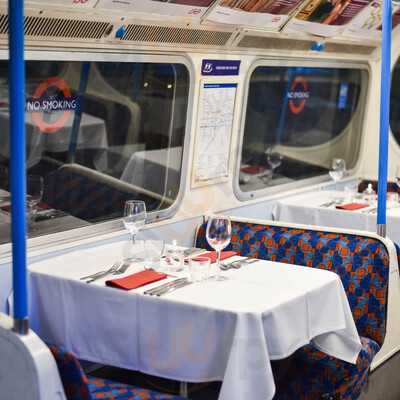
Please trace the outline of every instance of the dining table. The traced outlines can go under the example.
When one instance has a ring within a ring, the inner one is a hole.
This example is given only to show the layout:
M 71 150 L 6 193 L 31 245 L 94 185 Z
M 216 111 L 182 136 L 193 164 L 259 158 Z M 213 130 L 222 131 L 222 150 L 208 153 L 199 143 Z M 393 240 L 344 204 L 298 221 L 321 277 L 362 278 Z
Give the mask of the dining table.
M 316 190 L 297 195 L 284 197 L 278 200 L 272 209 L 272 216 L 273 220 L 284 222 L 330 227 L 361 230 L 372 232 L 376 232 L 377 206 L 375 201 L 371 205 L 365 200 L 361 194 L 352 193 L 348 193 L 344 191 L 320 190 Z M 400 204 L 397 199 L 387 201 L 387 236 L 395 242 L 400 244 Z
M 354 364 L 362 347 L 346 295 L 339 276 L 329 271 L 264 260 L 259 260 L 220 272 L 227 279 L 223 281 L 207 280 L 189 284 L 158 297 L 144 293 L 162 284 L 187 277 L 187 271 L 170 274 L 164 279 L 132 290 L 123 290 L 105 285 L 106 281 L 116 277 L 108 276 L 88 284 L 83 277 L 108 268 L 120 259 L 128 242 L 120 241 L 77 250 L 47 259 L 31 263 L 29 267 L 31 326 L 44 341 L 66 348 L 80 358 L 92 362 L 139 371 L 152 375 L 187 382 L 222 381 L 219 400 L 264 400 L 273 398 L 276 389 L 270 361 L 286 358 L 303 346 L 310 343 L 323 352 Z M 127 271 L 117 278 L 133 275 L 146 268 L 146 262 L 131 264 Z M 243 258 L 235 256 L 224 261 L 226 263 Z M 164 269 L 162 262 L 157 269 Z
M 38 164 L 42 157 L 43 153 L 48 152 L 55 153 L 68 152 L 72 138 L 72 129 L 74 122 L 74 114 L 72 111 L 62 127 L 52 133 L 44 133 L 35 124 L 32 113 L 26 113 L 25 118 L 25 122 L 27 149 L 27 167 L 30 168 Z M 95 151 L 93 162 L 96 169 L 101 171 L 106 170 L 108 166 L 107 157 L 108 141 L 105 121 L 93 115 L 82 113 L 76 144 L 77 149 L 91 149 Z M 0 156 L 8 160 L 10 156 L 9 119 L 9 110 L 0 110 L 0 127 L 2 130 L 0 137 Z M 51 116 L 46 116 L 46 118 L 51 118 Z
M 151 150 L 135 151 L 128 160 L 120 178 L 123 181 L 138 186 L 142 188 L 171 199 L 175 199 L 179 191 L 179 185 L 181 174 L 181 169 L 183 149 L 181 146 L 175 147 Z

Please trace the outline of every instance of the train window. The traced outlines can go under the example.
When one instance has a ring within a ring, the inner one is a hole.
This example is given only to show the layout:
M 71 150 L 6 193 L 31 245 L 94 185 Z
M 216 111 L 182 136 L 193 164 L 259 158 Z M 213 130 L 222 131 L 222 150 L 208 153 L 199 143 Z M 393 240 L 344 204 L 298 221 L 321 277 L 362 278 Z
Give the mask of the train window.
M 400 72 L 400 59 L 398 59 L 393 70 L 392 75 L 391 93 L 390 104 L 390 124 L 391 130 L 398 145 L 400 145 L 400 87 L 399 89 L 400 81 L 400 77 L 398 76 Z
M 105 221 L 121 217 L 125 200 L 136 199 L 145 201 L 148 211 L 155 213 L 170 208 L 177 198 L 179 192 L 189 90 L 189 72 L 183 64 L 157 63 L 50 61 L 28 61 L 26 65 L 26 130 L 28 213 L 31 235 L 40 235 Z M 8 172 L 10 159 L 7 61 L 0 61 L 0 123 L 2 127 L 0 138 L 0 206 L 1 242 L 9 242 L 9 229 L 3 229 L 10 226 Z
M 353 168 L 357 162 L 361 133 L 362 109 L 359 105 L 361 98 L 365 97 L 365 88 L 364 81 L 368 78 L 366 70 L 351 68 L 334 68 L 259 66 L 253 72 L 250 79 L 239 174 L 239 184 L 240 192 L 251 192 L 279 185 L 293 183 L 304 179 L 325 176 L 328 171 L 332 158 L 337 157 L 345 159 L 348 169 Z

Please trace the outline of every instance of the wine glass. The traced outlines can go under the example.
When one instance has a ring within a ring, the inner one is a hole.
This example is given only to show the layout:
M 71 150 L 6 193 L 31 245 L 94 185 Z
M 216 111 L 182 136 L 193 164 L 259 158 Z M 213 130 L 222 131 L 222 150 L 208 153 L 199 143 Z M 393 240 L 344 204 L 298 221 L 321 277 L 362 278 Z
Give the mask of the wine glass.
M 216 263 L 217 270 L 213 280 L 220 281 L 227 279 L 220 275 L 220 265 L 221 251 L 230 243 L 231 239 L 231 220 L 227 217 L 210 217 L 207 224 L 206 235 L 207 241 L 210 246 L 217 252 L 217 265 Z
M 396 168 L 395 177 L 395 181 L 397 186 L 400 188 L 400 166 L 399 164 Z
M 332 161 L 331 168 L 329 172 L 329 174 L 332 179 L 335 183 L 335 190 L 337 190 L 337 182 L 339 182 L 344 176 L 346 169 L 346 165 L 344 160 L 339 158 L 334 158 Z
M 265 152 L 267 159 L 267 161 L 272 171 L 272 173 L 282 164 L 283 158 L 283 157 L 279 152 L 275 151 L 273 147 L 269 147 Z
M 130 200 L 125 202 L 123 221 L 123 224 L 130 234 L 133 247 L 135 247 L 136 243 L 136 236 L 139 231 L 145 224 L 147 215 L 146 210 L 146 206 L 144 202 L 135 200 Z M 134 259 L 137 257 L 126 257 L 129 258 Z
M 41 201 L 43 196 L 44 186 L 44 182 L 42 177 L 38 175 L 27 175 L 27 196 L 28 220 L 33 223 L 37 210 L 38 205 Z

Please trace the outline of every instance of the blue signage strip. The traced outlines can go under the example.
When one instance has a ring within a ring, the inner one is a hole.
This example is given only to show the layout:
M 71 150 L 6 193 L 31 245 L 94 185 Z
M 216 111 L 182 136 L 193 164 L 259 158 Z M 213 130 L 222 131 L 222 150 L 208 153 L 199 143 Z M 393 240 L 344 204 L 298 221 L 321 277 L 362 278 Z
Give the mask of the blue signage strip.
M 235 76 L 239 75 L 240 70 L 240 66 L 241 60 L 213 60 L 205 59 L 202 63 L 202 67 L 201 71 L 203 76 Z
M 207 83 L 209 84 L 204 84 L 204 89 L 208 89 L 223 88 L 235 88 L 237 87 L 237 83 L 229 83 L 217 84 L 213 84 Z

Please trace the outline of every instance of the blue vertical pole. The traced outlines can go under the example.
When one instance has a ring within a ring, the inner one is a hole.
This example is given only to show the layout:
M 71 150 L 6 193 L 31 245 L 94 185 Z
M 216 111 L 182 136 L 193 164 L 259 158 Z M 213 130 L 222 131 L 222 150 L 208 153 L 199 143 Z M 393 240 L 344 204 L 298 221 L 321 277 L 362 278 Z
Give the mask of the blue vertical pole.
M 26 173 L 25 119 L 25 75 L 24 52 L 24 0 L 9 0 L 9 66 L 10 120 L 10 151 L 11 167 L 12 231 L 13 274 L 14 304 L 14 331 L 25 335 L 29 329 L 28 320 L 27 282 L 26 259 Z
M 379 152 L 378 196 L 377 231 L 380 236 L 386 236 L 386 203 L 387 187 L 388 165 L 388 147 L 389 125 L 390 99 L 391 69 L 391 46 L 392 24 L 392 5 L 391 0 L 383 0 L 382 35 L 381 77 L 381 90 L 380 113 L 380 129 Z

